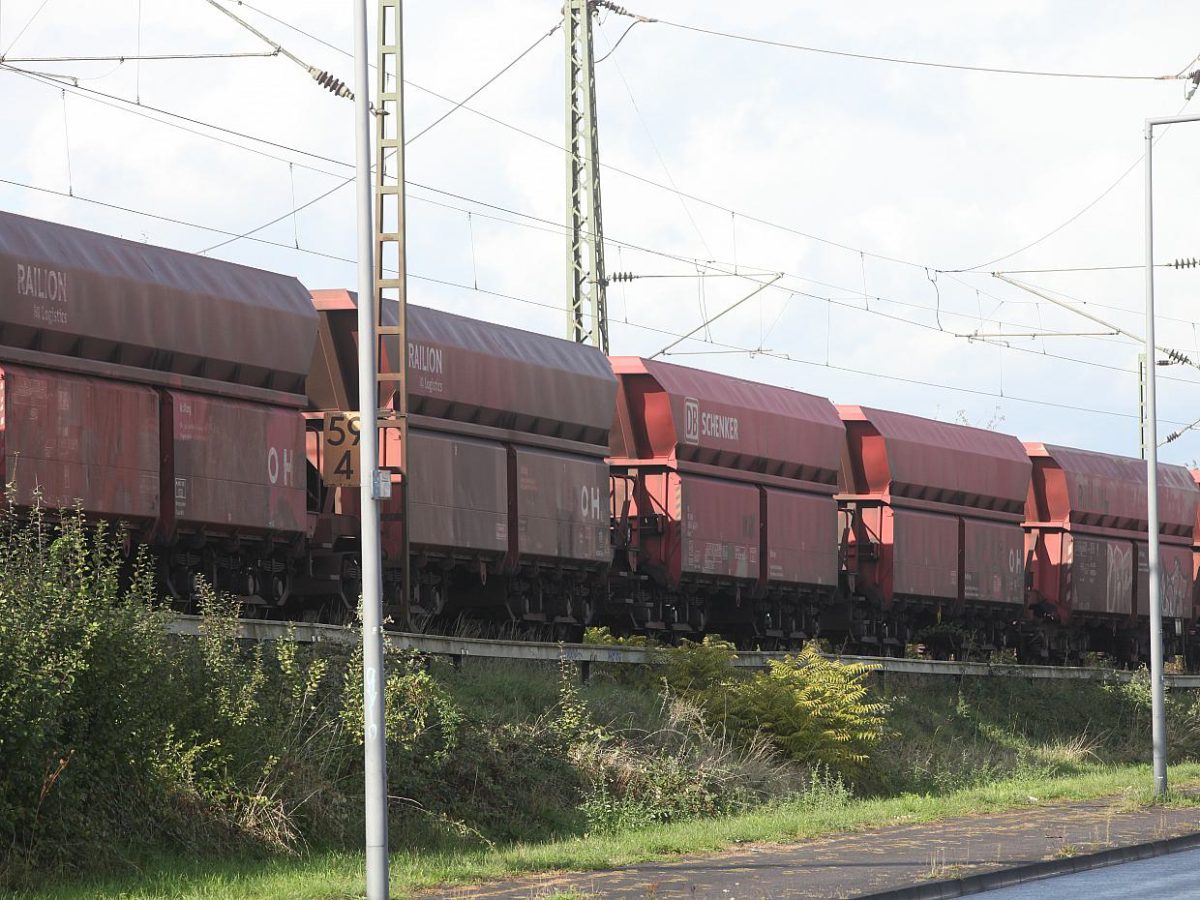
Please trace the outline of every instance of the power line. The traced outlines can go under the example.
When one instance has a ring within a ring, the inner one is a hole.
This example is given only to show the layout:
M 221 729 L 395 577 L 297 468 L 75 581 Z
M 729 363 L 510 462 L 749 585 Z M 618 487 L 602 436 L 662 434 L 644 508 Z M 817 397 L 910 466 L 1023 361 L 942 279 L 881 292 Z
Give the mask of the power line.
M 637 181 L 728 214 L 735 215 L 747 221 L 773 228 L 816 242 L 872 258 L 921 269 L 930 268 L 924 264 L 867 250 L 813 234 L 741 211 L 687 192 L 606 162 L 601 161 L 601 167 Z M 406 79 L 406 85 L 475 115 L 562 153 L 569 152 L 561 144 L 467 105 L 465 101 L 457 101 L 427 87 Z M 329 49 L 348 57 L 353 56 L 350 52 L 281 18 L 266 12 L 243 0 L 237 0 L 239 6 L 243 6 Z
M 613 64 L 622 83 L 635 113 L 662 169 L 685 214 L 706 252 L 711 256 L 712 252 L 690 209 L 682 196 L 653 135 L 641 111 L 630 85 L 618 63 L 614 60 Z M 628 31 L 639 22 L 635 20 L 617 42 L 611 46 L 609 53 L 596 62 L 599 63 L 612 54 Z M 607 41 L 602 25 L 599 30 Z
M 140 103 L 112 94 L 73 83 L 67 89 L 105 100 L 120 104 L 128 112 L 170 127 L 180 128 L 178 124 L 157 119 L 147 113 L 153 113 L 242 139 L 251 141 L 330 164 L 345 167 L 353 165 L 344 161 L 223 126 L 191 117 L 183 114 L 144 103 Z M 50 86 L 49 82 L 53 82 L 54 89 L 59 89 L 65 76 L 34 72 L 0 62 L 0 70 L 8 71 Z M 192 132 L 250 152 L 276 159 L 261 151 L 210 135 Z
M 468 97 L 457 104 L 439 118 L 411 137 L 404 138 L 404 147 L 408 146 L 462 107 L 467 101 L 481 92 L 510 70 L 559 28 L 561 23 L 556 23 L 552 28 L 540 37 L 472 92 Z M 352 175 L 333 187 L 299 207 L 274 218 L 252 229 L 237 237 L 232 237 L 198 252 L 202 255 L 236 241 L 243 237 L 248 237 L 278 222 L 291 216 L 353 183 L 356 177 Z M 207 1 L 221 8 L 214 0 Z
M 1087 301 L 1076 298 L 1059 291 L 1043 287 L 1040 288 L 1086 305 L 1140 317 L 1144 317 L 1144 310 L 1094 301 Z M 955 274 L 944 271 L 942 273 L 968 288 L 974 290 L 994 301 L 1001 304 L 1012 304 L 1029 303 L 1038 308 L 1043 305 L 1043 301 L 1022 301 L 1002 299 L 982 288 L 977 288 L 958 278 Z M 1194 328 L 1200 326 L 1197 321 L 1156 313 L 1156 318 L 1192 326 Z M 970 275 L 986 275 L 990 278 L 994 273 L 977 271 L 966 271 L 959 274 Z M 1000 271 L 994 274 L 1014 274 L 1006 271 Z
M 208 4 L 229 18 L 263 42 L 271 46 L 276 53 L 282 55 L 304 69 L 314 81 L 334 95 L 342 98 L 353 99 L 353 92 L 345 83 L 327 71 L 311 65 L 234 13 L 216 0 L 205 0 Z
M 959 64 L 864 53 L 811 46 L 723 31 L 661 19 L 639 16 L 614 6 L 608 6 L 617 13 L 633 17 L 645 22 L 660 24 L 686 31 L 760 45 L 839 57 L 904 65 L 995 74 L 1080 79 L 1143 81 L 1189 80 L 1200 79 L 1200 72 L 1189 73 L 1182 70 L 1178 73 L 1157 75 L 1034 70 L 965 64 Z
M 42 2 L 34 13 L 20 30 L 17 35 L 9 44 L 5 49 L 4 54 L 0 54 L 0 56 L 5 55 L 11 51 L 21 38 L 37 19 L 50 1 L 48 0 L 42 0 Z
M 1081 413 L 1132 419 L 1138 418 L 1138 414 L 1073 405 L 1003 393 L 893 375 L 823 362 L 808 360 L 768 350 L 749 348 L 723 342 L 695 338 L 727 352 L 769 358 L 804 366 L 829 369 L 870 378 L 1010 401 Z M 467 291 L 475 291 L 559 312 L 565 312 L 565 307 L 511 294 L 504 294 L 453 281 L 414 275 L 410 277 Z M 678 333 L 643 323 L 614 319 L 610 323 L 615 327 L 628 327 L 666 337 L 681 337 Z M 675 356 L 694 355 L 687 352 L 674 352 L 666 355 Z M 1179 421 L 1159 419 L 1167 424 L 1184 425 Z
M 331 195 L 348 182 L 342 182 L 342 183 L 310 200 L 301 206 L 287 212 L 252 230 L 241 234 L 220 230 L 215 231 L 230 238 L 201 252 L 207 252 L 229 243 L 239 238 L 247 237 L 267 227 L 292 216 L 296 213 Z M 559 230 L 565 227 L 558 223 L 554 223 L 549 220 L 539 219 L 536 217 L 531 217 L 526 214 L 485 203 L 476 199 L 455 194 L 448 192 L 429 186 L 419 185 L 414 185 L 418 187 L 424 187 L 430 190 L 468 202 L 504 211 L 510 214 L 526 218 L 531 218 L 537 221 L 541 221 Z M 1038 355 L 1048 356 L 1068 362 L 1109 369 L 1113 371 L 1124 372 L 1128 371 L 1117 367 L 1108 365 L 1087 360 L 1083 360 L 1072 357 L 1063 356 L 1055 354 L 1046 354 L 1044 352 Z M 697 265 L 701 265 L 700 261 L 692 260 L 672 254 L 665 254 L 660 251 L 655 251 L 648 248 L 622 242 L 614 242 L 615 243 L 620 243 L 633 249 L 648 253 L 652 253 L 682 262 L 690 262 Z M 873 311 L 868 309 L 867 312 L 877 315 L 902 323 L 931 330 L 939 330 L 920 322 L 915 321 L 904 317 L 892 315 L 878 311 Z M 801 291 L 800 294 L 814 299 L 821 300 L 833 305 L 838 305 L 851 310 L 861 311 L 856 305 L 847 303 L 830 298 L 804 292 Z M 262 141 L 262 139 L 239 132 L 234 132 L 229 129 L 223 129 L 219 126 L 214 126 L 209 123 L 181 117 L 188 121 L 194 122 L 205 127 L 213 127 L 249 140 Z M 914 304 L 883 297 L 876 297 L 875 299 L 886 302 L 909 306 L 917 309 L 928 310 L 929 308 L 919 304 Z M 91 94 L 109 97 L 128 103 L 121 98 L 117 98 L 85 88 L 79 89 L 85 91 Z M 304 151 L 298 151 L 294 148 L 286 145 L 278 144 L 274 142 L 266 142 L 292 152 L 306 152 Z M 222 141 L 252 152 L 261 153 L 260 151 L 227 141 Z M 338 165 L 346 165 L 344 162 L 327 157 L 321 158 Z M 964 318 L 974 318 L 974 316 L 969 316 L 953 312 L 948 310 L 946 314 L 958 316 Z M 799 275 L 788 275 L 791 277 L 808 281 L 815 281 Z M 841 287 L 836 285 L 827 285 L 836 289 L 850 292 L 850 289 Z M 164 110 L 155 110 L 169 116 L 177 115 Z M 1013 348 L 1021 352 L 1037 352 L 1022 348 Z M 737 275 L 737 272 L 730 273 L 725 272 L 719 274 L 732 275 Z M 14 68 L 13 70 L 27 75 L 30 74 Z M 222 140 L 209 135 L 204 135 L 215 140 Z M 274 159 L 280 159 L 277 157 L 272 157 L 268 154 L 262 154 Z M 504 71 L 511 68 L 511 63 Z M 151 117 L 152 121 L 160 121 Z M 729 210 L 732 214 L 736 214 L 733 210 Z M 326 173 L 323 174 L 332 175 L 333 173 Z M 165 122 L 162 124 L 174 124 Z M 683 193 L 676 190 L 675 193 Z M 324 171 L 318 169 L 314 171 Z M 459 107 L 463 106 L 460 102 Z M 523 224 L 521 223 L 511 223 L 514 224 Z M 543 40 L 545 36 L 538 41 Z M 172 127 L 181 127 L 175 125 Z M 111 208 L 120 208 L 114 206 Z M 525 53 L 529 53 L 528 49 Z M 135 110 L 127 110 L 132 112 Z
M 794 357 L 789 354 L 698 338 L 692 338 L 714 346 L 753 356 L 763 356 L 801 365 L 820 367 L 877 379 L 945 390 L 1097 415 L 1136 418 L 1136 414 L 1059 403 L 1051 401 L 900 376 Z M 77 193 L 72 196 L 58 190 L 36 186 L 13 180 L 0 178 L 0 183 L 66 198 L 78 200 L 110 209 L 182 226 L 235 237 L 236 232 L 145 211 L 88 197 Z M 566 307 L 429 276 L 410 272 L 410 277 L 421 280 L 526 303 L 562 312 Z M 355 260 L 335 254 L 251 236 L 251 241 L 295 252 L 299 252 L 351 265 L 355 265 Z M 613 320 L 613 323 L 648 331 L 667 337 L 684 337 L 678 333 L 642 323 Z M 1182 421 L 1162 419 L 1163 424 L 1184 425 Z M 688 355 L 676 353 L 669 355 Z
M 965 272 L 985 269 L 1019 254 L 1049 239 L 1079 219 L 1097 205 L 1123 182 L 1145 159 L 1144 152 L 1097 196 L 1074 214 L 1049 231 L 1037 238 L 1010 252 L 968 268 L 948 271 Z M 1171 128 L 1167 126 L 1153 139 L 1156 146 Z M 1180 115 L 1188 105 L 1191 99 L 1190 93 L 1175 115 Z
M 164 54 L 139 54 L 80 56 L 36 56 L 16 57 L 0 55 L 0 63 L 32 64 L 83 62 L 115 62 L 193 60 L 229 59 L 248 58 L 271 58 L 278 55 L 278 51 L 245 51 L 237 52 L 168 53 Z
M 993 275 L 1002 275 L 1048 273 L 1065 273 L 1111 271 L 1134 270 L 1145 270 L 1144 264 L 1133 264 L 1129 265 L 1109 265 L 1074 267 L 1038 268 L 1012 270 L 999 270 L 987 273 Z M 1170 263 L 1155 264 L 1155 268 L 1170 268 L 1175 267 Z
M 411 137 L 405 140 L 406 146 L 419 138 L 455 113 L 516 65 L 543 42 L 555 33 L 563 25 L 560 20 L 511 61 L 468 95 L 456 103 L 443 114 Z
M 335 193 L 350 182 L 346 180 L 325 191 L 296 208 L 288 211 L 255 228 L 245 232 L 232 232 L 222 229 L 207 229 L 224 236 L 226 240 L 221 241 L 200 251 L 201 255 L 227 245 L 237 240 L 250 238 L 259 231 L 288 218 Z M 464 201 L 542 223 L 559 232 L 566 228 L 563 224 L 484 202 L 480 200 L 440 189 L 432 186 L 409 182 L 410 186 L 419 187 Z M 879 310 L 861 310 L 857 305 L 803 291 L 794 291 L 800 295 L 856 311 L 865 311 L 870 314 L 915 327 L 931 330 L 941 330 L 905 317 L 892 315 Z M 627 242 L 612 240 L 612 243 L 623 245 L 635 250 L 661 256 L 677 261 L 702 266 L 710 270 L 714 269 L 712 264 L 674 254 L 665 253 Z M 1090 366 L 1130 374 L 1127 370 L 1101 363 L 1058 354 L 1043 353 L 1037 355 L 1048 356 L 1066 362 Z M 928 311 L 928 307 L 881 296 L 872 297 L 877 301 L 897 304 Z M 788 277 L 820 284 L 851 293 L 849 288 L 833 285 L 791 273 L 785 273 Z M 946 314 L 966 318 L 974 318 L 974 316 L 962 314 L 947 310 Z M 721 275 L 744 277 L 735 272 L 717 271 Z M 1038 353 L 1027 348 L 1011 348 L 1019 352 Z M 103 204 L 115 209 L 129 211 L 122 207 L 112 204 Z M 230 144 L 257 153 L 262 153 L 238 144 Z M 177 221 L 167 217 L 153 216 L 162 220 L 172 222 Z M 193 119 L 203 126 L 209 124 Z M 253 140 L 253 136 L 238 134 Z M 287 149 L 293 149 L 283 145 L 277 145 Z M 86 89 L 81 89 L 93 93 L 99 93 Z M 340 165 L 340 161 L 329 159 Z M 212 139 L 224 142 L 219 138 Z M 513 222 L 519 225 L 524 223 Z M 268 157 L 275 159 L 279 157 Z

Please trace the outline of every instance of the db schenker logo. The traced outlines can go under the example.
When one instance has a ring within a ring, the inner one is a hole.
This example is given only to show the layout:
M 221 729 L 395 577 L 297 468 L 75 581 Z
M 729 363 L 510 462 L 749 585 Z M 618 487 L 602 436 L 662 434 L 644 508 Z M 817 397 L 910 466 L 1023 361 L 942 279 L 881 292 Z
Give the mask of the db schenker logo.
M 700 414 L 698 401 L 691 398 L 685 398 L 684 435 L 684 443 L 698 444 L 700 435 Z

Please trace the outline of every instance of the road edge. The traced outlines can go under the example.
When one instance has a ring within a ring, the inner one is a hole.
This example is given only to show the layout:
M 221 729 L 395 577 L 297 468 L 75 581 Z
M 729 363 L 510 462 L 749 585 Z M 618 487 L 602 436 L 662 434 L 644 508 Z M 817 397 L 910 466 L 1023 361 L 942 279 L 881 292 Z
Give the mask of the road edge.
M 1127 845 L 1067 858 L 1046 860 L 943 881 L 937 881 L 873 893 L 856 895 L 857 900 L 950 900 L 987 891 L 1024 884 L 1058 876 L 1078 873 L 1114 865 L 1159 857 L 1200 847 L 1200 831 L 1167 839 Z

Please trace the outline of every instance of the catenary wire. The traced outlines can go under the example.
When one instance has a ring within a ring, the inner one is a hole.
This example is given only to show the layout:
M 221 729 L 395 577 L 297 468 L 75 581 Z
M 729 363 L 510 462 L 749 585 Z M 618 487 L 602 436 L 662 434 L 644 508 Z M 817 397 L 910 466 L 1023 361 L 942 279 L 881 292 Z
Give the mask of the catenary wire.
M 721 211 L 738 215 L 749 221 L 852 252 L 863 254 L 869 257 L 921 269 L 929 268 L 941 273 L 968 272 L 994 264 L 1024 251 L 1056 234 L 1076 220 L 1107 196 L 1140 162 L 1140 157 L 1108 188 L 1081 210 L 1051 231 L 1017 250 L 976 266 L 965 269 L 939 269 L 916 262 L 858 248 L 812 234 L 775 222 L 757 217 L 682 191 L 672 185 L 666 185 L 608 163 L 601 162 L 601 167 Z M 353 56 L 350 52 L 279 17 L 273 15 L 244 0 L 237 0 L 238 6 L 243 6 L 329 49 L 348 57 Z M 565 148 L 553 141 L 462 103 L 460 107 L 473 114 L 564 153 Z M 452 99 L 410 80 L 406 80 L 407 85 L 445 102 L 456 103 Z M 1199 54 L 1180 74 L 1200 59 Z M 1164 129 L 1155 140 L 1161 140 L 1168 129 Z M 1186 103 L 1180 107 L 1180 113 L 1186 107 Z
M 464 98 L 456 103 L 448 110 L 405 141 L 406 146 L 419 138 L 455 113 L 506 73 L 557 31 L 562 25 L 561 19 L 517 56 Z
M 182 53 L 106 55 L 82 56 L 28 56 L 22 57 L 0 56 L 0 62 L 16 64 L 32 64 L 84 62 L 121 62 L 201 60 L 255 58 L 273 58 L 279 54 L 274 51 L 238 51 L 234 52 L 216 52 Z
M 1136 418 L 1135 414 L 1068 404 L 998 392 L 941 383 L 803 359 L 788 354 L 697 338 L 692 338 L 714 346 L 750 355 L 772 358 L 801 365 L 820 367 L 887 381 L 903 383 L 1072 411 L 1125 418 Z M 218 234 L 235 235 L 227 230 L 95 199 L 76 193 L 73 197 L 59 190 L 35 186 L 9 179 L 0 178 L 0 183 L 76 200 L 127 213 Z M 415 279 L 527 303 L 558 311 L 565 311 L 565 307 L 451 281 L 414 273 L 408 274 Z M 290 244 L 253 237 L 251 241 L 295 252 L 300 252 L 351 265 L 357 264 L 354 259 L 322 251 L 295 247 Z M 641 323 L 613 320 L 615 324 L 647 330 L 666 337 L 681 337 L 678 333 Z M 1185 425 L 1181 420 L 1159 419 L 1163 424 Z
M 722 212 L 735 215 L 747 221 L 773 228 L 813 241 L 872 258 L 921 269 L 932 268 L 924 264 L 856 247 L 750 214 L 687 192 L 612 164 L 601 161 L 601 168 L 667 192 L 672 193 Z M 568 153 L 567 149 L 557 142 L 462 103 L 457 105 L 466 111 L 562 153 Z M 238 0 L 238 5 L 243 6 L 323 46 L 352 59 L 351 52 L 242 0 Z M 458 104 L 455 100 L 406 78 L 406 85 L 447 103 Z
M 255 231 L 259 231 L 293 215 L 301 210 L 310 206 L 333 193 L 348 182 L 344 182 L 336 186 L 333 189 L 326 191 L 306 202 L 299 207 L 275 218 L 254 230 Z M 1073 357 L 1069 357 L 1058 355 L 1054 355 L 1054 357 L 1069 362 L 1097 366 L 1102 368 L 1106 368 L 1121 372 L 1127 371 L 1117 367 L 1107 366 L 1106 365 L 1086 360 L 1081 360 Z M 831 298 L 823 298 L 816 295 L 806 294 L 805 295 L 816 299 L 843 306 L 850 309 L 858 310 L 858 307 L 851 304 L 842 303 Z M 904 323 L 920 327 L 929 327 L 924 325 L 924 323 L 914 322 L 913 320 L 902 317 L 889 315 L 884 313 L 883 315 L 898 322 Z M 240 235 L 236 235 L 225 232 L 221 232 L 229 235 L 229 239 L 211 247 L 201 252 L 207 252 L 229 243 L 237 239 Z M 241 134 L 243 133 L 234 132 L 234 133 L 251 140 L 259 140 L 253 136 Z M 480 202 L 473 198 L 463 197 L 459 197 L 467 202 L 476 203 Z M 879 297 L 881 298 L 875 298 L 881 300 L 884 302 L 891 302 L 902 303 L 902 301 L 895 301 Z M 925 309 L 927 308 L 919 304 L 906 304 L 916 308 Z M 197 122 L 199 120 L 192 120 L 207 127 L 210 123 Z M 289 150 L 295 150 L 285 145 L 277 145 Z M 335 160 L 328 160 L 340 165 L 344 165 L 345 164 Z M 508 211 L 515 215 L 523 215 L 523 214 L 513 211 Z M 845 288 L 841 288 L 837 286 L 832 286 L 840 290 L 850 290 Z M 1020 351 L 1025 351 L 1025 348 L 1014 348 Z M 790 277 L 803 278 L 805 276 L 792 276 Z M 563 227 L 558 225 L 555 223 L 550 223 L 555 225 L 555 227 Z M 641 248 L 633 247 L 636 249 L 646 250 L 646 248 Z M 432 190 L 436 191 L 439 189 L 433 188 L 428 188 Z M 88 91 L 92 93 L 103 93 L 101 92 L 94 92 Z M 166 112 L 168 116 L 173 114 Z M 949 313 L 949 314 L 960 315 L 960 314 Z M 727 274 L 737 274 L 735 273 L 724 273 Z M 506 69 L 511 67 L 511 63 Z M 252 148 L 242 148 L 249 150 Z M 123 98 L 114 98 L 118 100 Z M 233 146 L 242 146 L 236 144 Z M 333 173 L 324 173 L 328 175 Z M 649 253 L 654 251 L 645 251 Z M 13 70 L 17 72 L 21 70 Z M 82 89 L 86 91 L 90 89 Z M 462 106 L 461 102 L 458 106 Z M 733 211 L 729 211 L 734 215 Z M 554 32 L 552 28 L 551 33 Z M 542 39 L 546 37 L 544 35 Z
M 1003 67 L 948 63 L 875 54 L 869 54 L 804 45 L 778 40 L 730 32 L 662 19 L 638 15 L 608 4 L 613 11 L 650 23 L 659 24 L 691 32 L 749 43 L 824 55 L 903 65 L 994 74 L 1077 79 L 1143 81 L 1164 81 L 1189 79 L 1192 75 L 1184 69 L 1176 73 L 1155 75 L 1145 74 L 1080 72 L 1022 69 Z
M 440 117 L 413 136 L 404 139 L 404 146 L 407 147 L 465 105 L 468 100 L 477 95 L 509 71 L 551 35 L 562 25 L 557 23 L 477 88 L 465 99 L 461 101 Z M 299 209 L 283 214 L 248 231 L 239 237 L 232 237 L 199 251 L 200 255 L 206 254 L 236 241 L 243 237 L 247 237 L 265 229 L 299 211 Z M 304 206 L 309 206 L 346 187 L 354 182 L 356 176 L 352 175 L 329 190 L 307 202 Z M 207 0 L 215 5 L 214 0 Z
M 348 182 L 344 181 L 330 189 L 325 191 L 307 201 L 298 207 L 277 217 L 255 229 L 253 233 L 261 230 L 294 215 L 298 212 L 311 206 L 334 193 Z M 467 202 L 485 206 L 496 209 L 502 210 L 510 214 L 530 218 L 525 214 L 516 211 L 503 209 L 476 199 L 440 190 L 431 186 L 421 185 L 417 185 L 435 192 L 439 192 Z M 1054 354 L 1055 358 L 1063 359 L 1063 361 L 1111 369 L 1115 371 L 1127 371 L 1115 367 L 1107 366 L 1103 364 L 1066 356 L 1059 354 Z M 206 253 L 232 242 L 240 237 L 247 237 L 249 233 L 241 233 L 221 232 L 227 239 L 209 247 L 202 251 Z M 919 327 L 927 327 L 922 323 L 914 322 L 913 320 L 898 316 L 893 316 L 886 313 L 867 310 L 898 322 L 905 323 Z M 921 304 L 917 304 L 907 303 L 889 298 L 877 296 L 874 299 L 884 302 L 889 302 L 912 307 L 916 309 L 927 310 L 928 308 Z M 832 298 L 821 298 L 806 292 L 804 295 L 818 299 L 825 299 L 827 302 L 842 306 L 849 309 L 859 309 L 855 305 L 837 301 Z M 829 285 L 828 283 L 816 282 L 803 276 L 787 273 L 791 277 L 802 280 L 807 280 L 850 293 L 850 289 L 835 285 Z M 539 220 L 551 226 L 558 231 L 565 227 L 559 223 L 555 223 L 550 220 Z M 629 245 L 632 249 L 636 249 L 645 252 L 655 252 L 643 247 L 639 247 L 635 245 Z M 964 318 L 974 318 L 972 317 L 967 317 L 962 314 L 955 313 L 948 311 L 949 314 Z M 679 261 L 685 261 L 687 258 L 676 256 L 668 256 Z M 237 144 L 233 144 L 233 146 L 241 147 L 252 152 L 262 152 L 247 148 Z M 1025 348 L 1013 348 L 1021 352 L 1030 352 Z M 333 173 L 326 172 L 323 174 L 332 175 Z M 765 271 L 770 271 L 764 267 L 760 267 Z M 101 92 L 88 91 L 93 94 Z M 333 162 L 341 164 L 339 161 L 331 160 Z M 241 135 L 252 139 L 252 136 Z M 160 121 L 152 117 L 151 117 L 153 121 Z M 736 274 L 727 272 L 726 275 Z M 274 159 L 280 159 L 277 157 L 270 157 Z M 287 149 L 286 145 L 280 145 Z M 536 220 L 538 217 L 530 217 Z M 205 125 L 209 123 L 199 123 Z M 220 140 L 218 137 L 213 139 Z
M 42 2 L 34 13 L 20 30 L 17 35 L 9 44 L 1 55 L 7 55 L 37 19 L 50 1 L 51 0 L 42 0 Z
M 1145 158 L 1144 152 L 1106 188 L 1097 196 L 1074 214 L 1054 228 L 1035 239 L 1010 252 L 967 268 L 947 271 L 967 272 L 985 269 L 1018 255 L 1044 242 L 1072 224 L 1088 212 L 1108 196 L 1136 169 L 1141 165 Z M 1156 146 L 1171 128 L 1167 126 L 1153 139 Z M 1190 94 L 1177 111 L 1176 115 L 1181 115 L 1191 101 Z

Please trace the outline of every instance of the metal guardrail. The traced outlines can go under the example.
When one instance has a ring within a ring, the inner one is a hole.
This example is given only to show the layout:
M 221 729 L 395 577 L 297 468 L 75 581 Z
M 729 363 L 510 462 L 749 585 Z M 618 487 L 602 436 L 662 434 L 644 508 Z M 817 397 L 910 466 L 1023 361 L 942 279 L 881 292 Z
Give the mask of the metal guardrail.
M 564 659 L 580 665 L 586 673 L 591 664 L 615 664 L 652 665 L 659 661 L 655 649 L 613 645 L 579 644 L 483 639 L 396 632 L 384 632 L 385 641 L 391 650 L 413 650 L 428 654 L 455 658 L 502 659 L 554 662 Z M 1132 672 L 1116 669 L 961 662 L 890 657 L 874 657 L 841 655 L 835 657 L 843 662 L 876 665 L 883 673 L 965 677 L 1016 677 L 1047 680 L 1084 680 L 1127 682 L 1132 678 Z M 323 624 L 239 619 L 239 638 L 258 641 L 288 639 L 305 643 L 355 644 L 361 640 L 356 628 Z M 788 651 L 738 651 L 734 667 L 765 669 L 769 661 L 787 656 Z M 199 633 L 200 616 L 179 616 L 168 624 L 168 633 L 194 636 Z M 1200 688 L 1200 675 L 1169 674 L 1164 677 L 1168 688 Z

